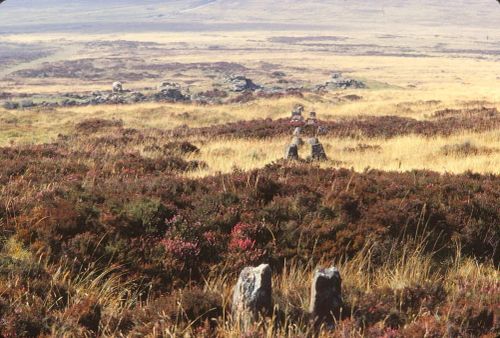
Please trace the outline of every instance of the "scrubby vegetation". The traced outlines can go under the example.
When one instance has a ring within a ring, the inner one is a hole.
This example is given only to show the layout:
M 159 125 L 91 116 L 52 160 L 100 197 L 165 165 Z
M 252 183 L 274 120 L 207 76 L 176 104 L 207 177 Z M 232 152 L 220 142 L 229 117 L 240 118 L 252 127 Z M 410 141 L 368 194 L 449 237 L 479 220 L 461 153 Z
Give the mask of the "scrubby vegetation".
M 152 1 L 71 1 L 40 2 L 5 1 L 0 9 L 0 102 L 0 337 L 454 337 L 500 337 L 500 254 L 500 123 L 499 28 L 492 1 L 462 1 L 458 7 L 442 1 L 370 1 Z M 244 331 L 232 313 L 232 291 L 242 266 L 271 264 L 274 309 Z M 333 327 L 317 328 L 309 312 L 310 288 L 315 269 L 335 265 L 342 275 L 343 305 Z M 285 148 L 292 140 L 291 110 L 302 104 L 305 118 L 314 110 L 322 129 L 305 128 L 297 162 L 281 161 Z M 311 150 L 307 138 L 316 133 L 329 159 L 318 163 L 306 160 Z
M 499 287 L 499 268 L 500 176 L 469 173 L 449 175 L 426 171 L 398 173 L 369 170 L 361 173 L 346 169 L 322 169 L 310 164 L 278 162 L 257 170 L 191 179 L 182 174 L 207 165 L 191 158 L 200 149 L 187 141 L 171 139 L 169 132 L 125 128 L 120 121 L 90 120 L 77 124 L 72 134 L 59 136 L 56 142 L 39 145 L 14 145 L 0 149 L 0 223 L 1 227 L 0 282 L 0 331 L 5 336 L 61 335 L 78 336 L 160 335 L 240 336 L 238 325 L 232 323 L 229 312 L 231 287 L 242 266 L 268 262 L 274 270 L 275 314 L 255 327 L 255 335 L 312 336 L 306 313 L 311 270 L 318 265 L 336 262 L 344 279 L 345 308 L 334 332 L 323 331 L 320 335 L 361 335 L 395 337 L 422 336 L 497 336 L 500 332 L 498 319 Z M 354 151 L 376 150 L 376 146 L 359 145 Z
M 413 134 L 427 136 L 447 136 L 460 131 L 482 132 L 497 129 L 500 125 L 500 115 L 496 108 L 484 108 L 478 109 L 450 110 L 434 112 L 432 120 L 419 120 L 412 118 L 392 115 L 388 116 L 359 116 L 355 118 L 343 118 L 338 121 L 319 121 L 323 128 L 323 134 L 341 137 L 377 137 L 388 138 L 403 135 Z M 177 128 L 170 133 L 174 136 L 221 136 L 264 138 L 286 135 L 290 134 L 289 118 L 277 119 L 279 120 L 265 119 L 233 122 L 215 127 L 211 126 L 199 128 Z

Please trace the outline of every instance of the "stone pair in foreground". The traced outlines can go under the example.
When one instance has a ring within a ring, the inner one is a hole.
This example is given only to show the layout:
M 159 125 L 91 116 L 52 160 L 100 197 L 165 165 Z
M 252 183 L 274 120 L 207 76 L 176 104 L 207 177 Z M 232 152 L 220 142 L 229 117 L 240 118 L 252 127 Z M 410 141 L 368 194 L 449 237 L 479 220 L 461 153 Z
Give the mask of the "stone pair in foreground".
M 252 323 L 258 320 L 260 316 L 267 316 L 271 315 L 273 310 L 272 291 L 272 280 L 271 267 L 267 264 L 263 264 L 257 267 L 247 267 L 242 270 L 234 290 L 232 308 L 233 318 L 239 322 L 243 329 L 250 327 Z M 315 325 L 333 325 L 334 318 L 339 316 L 342 305 L 341 284 L 341 277 L 338 269 L 334 267 L 326 269 L 317 269 L 312 280 L 309 313 L 312 320 Z

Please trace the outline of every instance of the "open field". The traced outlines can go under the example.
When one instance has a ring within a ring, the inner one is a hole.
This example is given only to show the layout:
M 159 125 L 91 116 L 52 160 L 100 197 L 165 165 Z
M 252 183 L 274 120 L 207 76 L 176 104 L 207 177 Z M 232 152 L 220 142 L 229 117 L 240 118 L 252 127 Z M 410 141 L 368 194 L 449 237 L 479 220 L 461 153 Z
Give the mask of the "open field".
M 436 84 L 424 74 L 416 72 L 409 78 L 422 82 L 424 89 L 402 88 L 388 89 L 350 90 L 322 95 L 307 94 L 303 97 L 264 98 L 245 103 L 214 105 L 197 105 L 177 103 L 147 103 L 131 105 L 113 105 L 4 111 L 1 117 L 0 140 L 1 145 L 52 141 L 61 133 L 71 133 L 76 123 L 91 118 L 123 121 L 125 127 L 171 130 L 188 127 L 192 130 L 174 133 L 200 147 L 201 152 L 197 157 L 208 163 L 208 168 L 196 174 L 203 175 L 231 171 L 234 166 L 247 170 L 261 167 L 282 157 L 285 145 L 290 141 L 292 128 L 283 125 L 283 119 L 287 119 L 294 105 L 301 104 L 317 112 L 321 120 L 332 129 L 331 134 L 325 135 L 322 140 L 333 161 L 321 164 L 325 167 L 352 167 L 359 171 L 368 168 L 402 171 L 414 169 L 427 169 L 442 172 L 462 173 L 469 170 L 484 173 L 499 173 L 500 150 L 499 125 L 500 93 L 493 88 L 480 83 L 462 84 Z M 263 119 L 271 119 L 277 122 L 260 122 L 261 127 L 272 128 L 276 123 L 283 127 L 262 135 L 254 134 L 253 128 L 260 124 L 250 125 L 236 133 L 230 130 L 224 131 L 213 126 Z M 469 143 L 480 150 L 469 149 L 464 152 L 442 156 L 443 147 Z M 376 151 L 344 151 L 359 144 L 368 144 L 380 146 Z M 455 109 L 446 116 L 436 118 L 435 113 L 448 109 Z M 356 121 L 362 119 L 367 120 L 366 124 L 358 126 Z M 397 121 L 386 118 L 394 115 L 403 119 Z M 486 63 L 484 73 L 491 69 L 492 64 Z M 352 101 L 348 98 L 354 94 L 360 98 Z
M 440 172 L 461 173 L 468 171 L 499 174 L 500 165 L 500 136 L 498 132 L 499 121 L 490 116 L 483 122 L 484 130 L 473 131 L 466 129 L 453 131 L 439 129 L 451 123 L 448 119 L 440 122 L 435 120 L 402 120 L 403 130 L 386 128 L 395 126 L 396 121 L 382 119 L 375 119 L 365 126 L 357 132 L 357 118 L 345 120 L 334 122 L 333 127 L 338 127 L 338 132 L 323 137 L 322 141 L 332 160 L 321 164 L 322 167 L 349 167 L 361 171 L 367 168 L 387 170 L 403 171 L 415 169 L 426 169 Z M 106 112 L 99 110 L 92 115 L 86 107 L 72 111 L 5 114 L 2 119 L 6 124 L 2 129 L 3 138 L 0 138 L 4 145 L 45 142 L 49 142 L 62 133 L 71 133 L 75 123 L 94 117 L 123 120 L 126 127 L 156 128 L 167 129 L 187 124 L 195 128 L 182 139 L 195 143 L 202 151 L 192 158 L 205 161 L 209 167 L 198 172 L 195 175 L 205 175 L 219 172 L 228 173 L 235 167 L 248 170 L 262 167 L 283 157 L 285 145 L 292 139 L 282 134 L 254 134 L 252 124 L 234 133 L 229 128 L 228 133 L 206 125 L 223 121 L 238 121 L 238 116 L 214 112 L 208 116 L 197 117 L 196 110 L 203 112 L 203 108 L 196 108 L 191 112 L 186 113 L 184 105 L 170 107 L 139 107 L 115 108 Z M 149 146 L 154 145 L 146 141 L 134 150 L 142 151 Z M 472 118 L 467 120 L 472 127 L 476 128 L 480 127 L 479 122 Z M 253 118 L 284 118 L 277 113 Z M 414 130 L 406 127 L 409 121 L 417 123 Z M 356 146 L 369 144 L 373 147 L 365 150 Z M 447 147 L 457 147 L 456 151 L 446 152 Z M 273 121 L 264 122 L 265 125 L 272 129 Z M 164 142 L 180 138 L 166 137 Z M 345 137 L 347 131 L 356 137 Z M 221 132 L 216 139 L 211 136 Z M 187 131 L 179 131 L 180 136 Z M 428 129 L 418 130 L 424 126 Z M 308 153 L 305 146 L 303 152 Z
M 500 333 L 500 35 L 495 1 L 458 1 L 452 4 L 428 0 L 413 4 L 392 0 L 368 3 L 359 1 L 201 1 L 106 1 L 97 11 L 94 1 L 8 1 L 0 5 L 0 337 L 391 337 L 498 337 Z M 232 291 L 241 269 L 263 263 L 271 264 L 274 309 L 245 329 L 232 312 Z M 333 265 L 341 271 L 343 306 L 318 327 L 309 309 L 311 279 L 316 269 Z M 299 147 L 300 160 L 284 160 L 285 147 L 292 141 L 291 111 L 298 105 L 317 113 L 320 128 L 312 131 L 322 144 L 329 159 L 320 162 L 308 158 L 312 149 L 307 143 Z M 123 88 L 111 88 L 119 80 Z

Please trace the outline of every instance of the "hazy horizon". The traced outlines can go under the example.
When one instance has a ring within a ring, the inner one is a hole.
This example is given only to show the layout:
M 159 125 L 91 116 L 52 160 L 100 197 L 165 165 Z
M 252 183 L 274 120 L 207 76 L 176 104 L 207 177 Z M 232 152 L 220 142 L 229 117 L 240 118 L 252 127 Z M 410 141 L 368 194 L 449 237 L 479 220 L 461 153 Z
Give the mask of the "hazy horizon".
M 344 31 L 368 31 L 377 30 L 382 32 L 419 27 L 436 30 L 438 33 L 458 26 L 463 30 L 491 30 L 495 32 L 499 29 L 498 18 L 500 14 L 500 6 L 496 0 L 463 0 L 445 4 L 435 0 L 424 0 L 417 3 L 410 3 L 400 0 L 384 0 L 373 3 L 359 0 L 349 1 L 338 0 L 334 1 L 316 0 L 306 2 L 295 0 L 289 0 L 271 3 L 261 0 L 238 1 L 230 0 L 172 0 L 168 1 L 152 0 L 138 2 L 129 0 L 112 0 L 104 2 L 93 0 L 64 1 L 58 0 L 37 1 L 33 0 L 7 0 L 0 7 L 0 33 L 62 31 L 150 31 L 259 30 L 299 30 L 332 29 Z

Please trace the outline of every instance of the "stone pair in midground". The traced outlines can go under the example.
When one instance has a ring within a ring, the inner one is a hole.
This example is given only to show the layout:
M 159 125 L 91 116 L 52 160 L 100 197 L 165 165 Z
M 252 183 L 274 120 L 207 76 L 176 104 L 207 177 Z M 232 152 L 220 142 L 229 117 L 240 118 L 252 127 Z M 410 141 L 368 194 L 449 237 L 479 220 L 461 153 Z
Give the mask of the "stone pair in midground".
M 293 110 L 290 122 L 291 126 L 295 127 L 292 142 L 285 148 L 285 159 L 290 160 L 299 160 L 299 150 L 305 143 L 302 138 L 302 136 L 307 137 L 308 141 L 307 142 L 311 148 L 310 155 L 308 159 L 313 160 L 326 160 L 327 158 L 323 145 L 319 141 L 318 136 L 322 128 L 319 125 L 316 114 L 315 112 L 311 112 L 306 120 L 302 114 L 305 108 L 301 105 L 297 105 Z
M 257 267 L 246 267 L 241 272 L 233 293 L 232 313 L 235 320 L 239 321 L 244 328 L 248 327 L 262 316 L 271 315 L 273 310 L 272 285 L 272 275 L 270 266 L 267 264 L 263 264 Z M 341 290 L 341 277 L 338 269 L 334 267 L 326 269 L 317 269 L 314 274 L 311 286 L 309 313 L 311 319 L 315 325 L 319 325 L 323 324 L 332 326 L 343 305 Z

